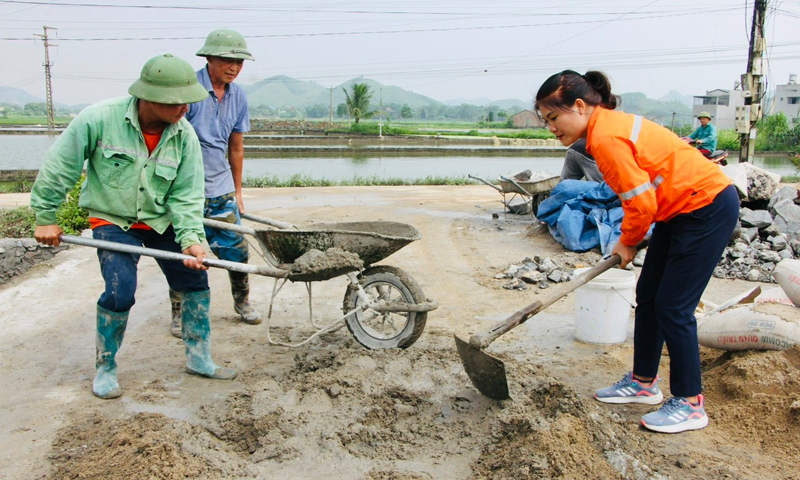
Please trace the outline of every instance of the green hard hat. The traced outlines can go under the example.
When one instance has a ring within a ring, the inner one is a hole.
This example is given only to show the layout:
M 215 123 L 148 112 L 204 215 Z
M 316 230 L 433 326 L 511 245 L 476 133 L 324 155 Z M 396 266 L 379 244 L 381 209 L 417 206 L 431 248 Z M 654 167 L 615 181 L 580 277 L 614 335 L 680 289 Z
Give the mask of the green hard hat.
M 194 70 L 188 62 L 171 54 L 167 53 L 153 58 L 146 62 L 141 71 L 140 78 L 129 87 L 128 93 L 136 98 L 157 103 L 177 105 L 200 102 L 208 97 L 208 93 L 204 87 L 199 84 Z
M 702 112 L 700 112 L 697 116 L 698 119 L 703 117 L 711 119 L 712 118 L 708 111 L 704 111 Z
M 234 30 L 227 28 L 223 28 L 212 31 L 207 37 L 204 46 L 195 54 L 198 56 L 209 57 L 207 56 L 248 60 L 254 60 L 254 58 L 248 49 L 247 44 L 243 36 Z

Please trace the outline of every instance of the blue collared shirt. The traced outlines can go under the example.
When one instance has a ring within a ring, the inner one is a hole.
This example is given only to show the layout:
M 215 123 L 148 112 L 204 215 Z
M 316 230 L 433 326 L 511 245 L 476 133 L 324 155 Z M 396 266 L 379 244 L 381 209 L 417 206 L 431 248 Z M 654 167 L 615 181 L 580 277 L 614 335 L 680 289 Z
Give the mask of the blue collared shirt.
M 232 132 L 248 132 L 250 128 L 249 112 L 246 95 L 243 89 L 234 83 L 229 84 L 221 102 L 216 96 L 206 66 L 196 72 L 199 83 L 209 91 L 209 97 L 202 102 L 191 104 L 185 118 L 191 123 L 200 141 L 205 172 L 205 198 L 217 197 L 236 191 L 227 156 L 229 138 Z

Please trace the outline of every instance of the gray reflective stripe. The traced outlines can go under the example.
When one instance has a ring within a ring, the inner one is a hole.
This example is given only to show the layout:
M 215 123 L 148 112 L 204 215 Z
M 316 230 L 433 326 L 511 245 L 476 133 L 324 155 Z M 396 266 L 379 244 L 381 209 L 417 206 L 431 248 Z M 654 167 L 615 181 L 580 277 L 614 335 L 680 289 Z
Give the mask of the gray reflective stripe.
M 652 187 L 651 183 L 648 181 L 641 185 L 619 195 L 622 200 L 629 200 L 645 192 Z
M 653 188 L 656 189 L 658 188 L 660 184 L 664 181 L 664 177 L 660 175 L 658 175 L 653 181 Z
M 635 144 L 637 141 L 641 130 L 642 122 L 643 118 L 639 115 L 634 115 L 634 121 L 630 138 L 631 142 Z
M 138 152 L 123 148 L 112 145 L 107 144 L 98 139 L 97 144 L 100 148 L 111 150 L 120 153 L 124 153 L 136 157 L 140 156 Z
M 152 159 L 155 163 L 167 166 L 174 168 L 178 168 L 178 162 L 172 161 L 162 158 L 155 158 L 153 159 Z

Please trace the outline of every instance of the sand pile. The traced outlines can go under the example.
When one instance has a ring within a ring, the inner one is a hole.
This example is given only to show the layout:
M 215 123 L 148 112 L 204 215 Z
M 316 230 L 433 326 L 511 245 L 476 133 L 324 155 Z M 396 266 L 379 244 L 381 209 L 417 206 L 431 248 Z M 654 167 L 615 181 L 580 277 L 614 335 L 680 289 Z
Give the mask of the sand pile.
M 513 400 L 494 403 L 474 392 L 466 378 L 448 332 L 432 328 L 413 349 L 366 351 L 344 334 L 327 343 L 296 351 L 292 365 L 279 373 L 243 372 L 245 388 L 202 408 L 192 422 L 147 412 L 121 420 L 85 415 L 63 430 L 53 445 L 51 478 L 104 478 L 116 476 L 135 480 L 153 478 L 347 478 L 382 479 L 484 478 L 505 479 L 564 478 L 668 478 L 679 476 L 731 475 L 739 479 L 766 469 L 789 476 L 799 455 L 795 440 L 800 432 L 800 351 L 718 353 L 704 348 L 705 375 L 713 427 L 691 435 L 719 435 L 772 453 L 770 465 L 754 463 L 751 470 L 732 467 L 700 450 L 666 454 L 655 445 L 665 437 L 643 431 L 618 408 L 601 405 L 547 374 L 547 366 L 522 364 L 506 358 Z

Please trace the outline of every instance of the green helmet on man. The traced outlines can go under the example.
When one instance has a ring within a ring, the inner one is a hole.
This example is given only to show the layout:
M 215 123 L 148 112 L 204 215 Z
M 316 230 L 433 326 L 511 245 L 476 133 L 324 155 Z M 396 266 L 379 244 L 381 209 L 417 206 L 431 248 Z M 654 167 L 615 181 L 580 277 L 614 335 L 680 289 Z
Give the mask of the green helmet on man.
M 212 31 L 207 37 L 205 43 L 201 49 L 196 54 L 197 56 L 208 57 L 217 57 L 250 60 L 254 60 L 254 58 L 248 49 L 247 44 L 243 36 L 239 33 L 229 28 L 223 28 Z
M 168 53 L 153 58 L 146 62 L 141 71 L 140 78 L 129 87 L 128 93 L 136 98 L 156 103 L 177 105 L 200 102 L 208 97 L 208 93 L 204 87 L 198 83 L 195 71 L 187 61 Z

